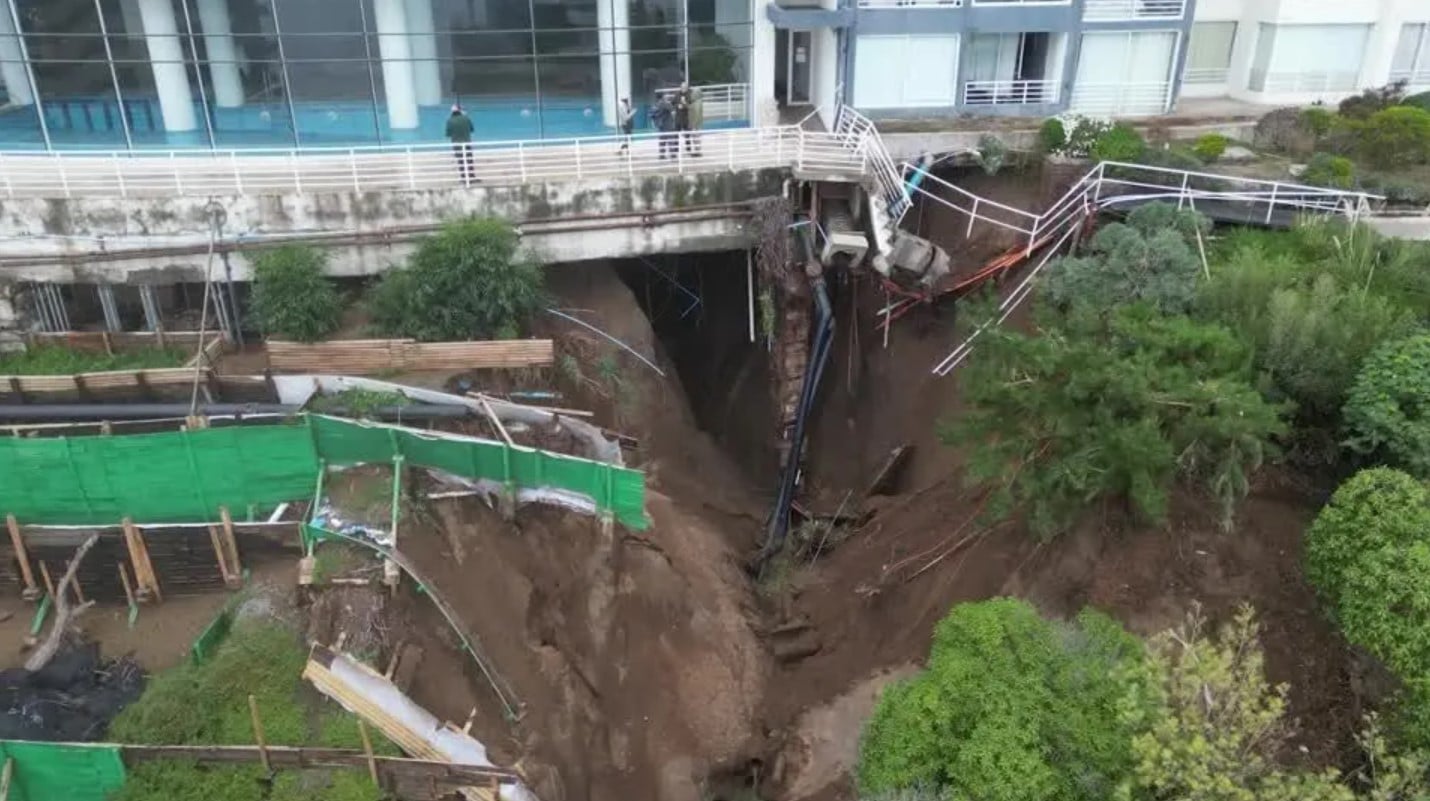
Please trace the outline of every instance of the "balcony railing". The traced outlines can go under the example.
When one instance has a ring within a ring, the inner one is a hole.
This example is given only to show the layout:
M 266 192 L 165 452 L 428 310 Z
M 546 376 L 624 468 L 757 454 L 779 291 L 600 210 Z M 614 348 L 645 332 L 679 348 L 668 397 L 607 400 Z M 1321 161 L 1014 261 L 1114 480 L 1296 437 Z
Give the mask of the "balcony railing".
M 858 7 L 862 9 L 892 9 L 915 8 L 961 8 L 964 4 L 964 0 L 858 0 Z
M 1165 113 L 1170 103 L 1171 85 L 1168 81 L 1147 83 L 1118 83 L 1076 84 L 1073 89 L 1071 101 L 1072 110 L 1083 113 L 1127 116 L 1150 115 Z
M 0 197 L 89 197 L 254 195 L 451 189 L 462 185 L 463 154 L 470 178 L 485 187 L 560 181 L 600 180 L 769 168 L 791 168 L 822 175 L 865 175 L 871 168 L 865 141 L 878 132 L 861 131 L 855 136 L 814 132 L 793 126 L 707 130 L 696 133 L 693 141 L 681 142 L 678 134 L 644 134 L 574 139 L 471 143 L 464 153 L 447 144 L 345 148 L 149 151 L 108 151 L 0 152 Z
M 1390 82 L 1405 81 L 1408 86 L 1417 88 L 1423 86 L 1430 86 L 1430 64 L 1419 69 L 1403 70 L 1395 70 L 1390 73 Z
M 1165 20 L 1184 18 L 1186 10 L 1186 0 L 1085 0 L 1084 20 L 1097 21 Z
M 749 104 L 748 83 L 727 83 L 703 85 L 693 87 L 699 91 L 702 103 L 703 117 L 704 122 L 752 120 L 752 116 Z M 658 92 L 677 92 L 679 87 L 666 87 Z
M 1059 82 L 1051 80 L 1009 80 L 1007 81 L 969 81 L 964 83 L 963 104 L 968 105 L 1017 105 L 1050 104 L 1058 102 L 1059 96 Z
M 1187 68 L 1184 75 L 1184 81 L 1189 84 L 1217 84 L 1226 83 L 1229 77 L 1229 68 L 1224 67 L 1220 68 Z
M 1357 86 L 1358 74 L 1354 72 L 1268 72 L 1261 70 L 1253 70 L 1250 77 L 1250 86 L 1253 91 L 1297 93 L 1340 92 L 1353 91 Z

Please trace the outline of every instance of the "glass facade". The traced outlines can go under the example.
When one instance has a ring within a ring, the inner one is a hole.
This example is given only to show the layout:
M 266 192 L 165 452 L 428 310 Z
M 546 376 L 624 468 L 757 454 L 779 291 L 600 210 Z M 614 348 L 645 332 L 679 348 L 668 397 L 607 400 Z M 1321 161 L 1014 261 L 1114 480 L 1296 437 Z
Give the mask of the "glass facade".
M 646 110 L 656 91 L 690 80 L 721 113 L 707 116 L 706 126 L 745 125 L 751 56 L 751 0 L 0 0 L 0 76 L 6 101 L 0 108 L 0 149 L 67 149 L 315 147 L 442 141 L 451 104 L 461 104 L 473 121 L 479 141 L 603 135 L 614 131 L 618 98 L 630 97 L 637 109 L 637 128 L 650 126 Z

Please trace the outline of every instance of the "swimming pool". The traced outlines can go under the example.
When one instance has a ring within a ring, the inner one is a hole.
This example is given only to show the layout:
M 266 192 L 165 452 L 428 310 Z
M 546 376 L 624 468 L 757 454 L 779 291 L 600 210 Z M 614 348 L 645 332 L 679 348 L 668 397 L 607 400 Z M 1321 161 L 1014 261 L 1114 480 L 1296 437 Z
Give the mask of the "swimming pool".
M 437 106 L 421 106 L 417 130 L 391 130 L 384 108 L 360 101 L 295 101 L 291 106 L 285 102 L 254 103 L 238 108 L 209 108 L 209 126 L 195 132 L 165 133 L 159 103 L 156 97 L 125 97 L 123 105 L 133 147 L 161 149 L 206 148 L 343 147 L 444 141 L 445 122 L 455 98 Z M 475 126 L 474 138 L 481 141 L 544 139 L 610 135 L 616 132 L 602 123 L 599 97 L 489 97 L 461 101 Z M 42 101 L 52 149 L 123 149 L 127 147 L 119 105 L 111 97 L 59 97 Z M 0 110 L 0 149 L 45 149 L 36 106 L 7 106 Z M 637 107 L 637 130 L 651 130 L 647 106 Z M 707 128 L 748 127 L 748 120 L 723 120 L 703 126 Z M 203 107 L 196 103 L 199 120 L 203 121 Z

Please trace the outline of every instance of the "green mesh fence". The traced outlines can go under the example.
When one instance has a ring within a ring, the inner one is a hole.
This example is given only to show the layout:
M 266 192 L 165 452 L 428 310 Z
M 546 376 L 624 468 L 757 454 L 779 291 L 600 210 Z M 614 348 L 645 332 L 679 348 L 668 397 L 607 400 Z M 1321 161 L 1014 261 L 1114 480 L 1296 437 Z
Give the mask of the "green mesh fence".
M 125 770 L 118 746 L 66 744 L 6 740 L 0 742 L 0 757 L 13 760 L 13 773 L 7 801 L 103 801 L 125 783 Z
M 233 605 L 229 602 L 192 643 L 190 656 L 193 664 L 197 666 L 207 661 L 213 654 L 226 638 L 232 626 L 234 614 Z
M 126 436 L 94 436 L 63 438 L 0 438 L 0 514 L 13 512 L 20 521 L 38 524 L 112 524 L 127 516 L 139 522 L 154 523 L 213 519 L 219 506 L 235 509 L 267 506 L 311 496 L 320 459 L 332 465 L 386 462 L 401 454 L 409 465 L 438 469 L 465 477 L 499 481 L 514 487 L 549 487 L 586 495 L 630 528 L 645 529 L 644 477 L 640 472 L 573 457 L 509 447 L 502 443 L 443 436 L 397 427 L 362 424 L 310 414 L 290 423 Z

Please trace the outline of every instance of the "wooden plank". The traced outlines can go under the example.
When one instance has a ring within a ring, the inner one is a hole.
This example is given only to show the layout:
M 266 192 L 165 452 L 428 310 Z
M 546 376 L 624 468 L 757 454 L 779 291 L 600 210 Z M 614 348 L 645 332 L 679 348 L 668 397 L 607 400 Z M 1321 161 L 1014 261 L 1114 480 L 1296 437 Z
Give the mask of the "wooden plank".
M 550 340 L 517 340 L 482 342 L 419 343 L 409 340 L 353 340 L 310 344 L 270 340 L 266 346 L 266 357 L 271 370 L 301 372 L 319 371 L 359 374 L 392 369 L 483 369 L 541 366 L 554 363 L 554 343 Z
M 15 515 L 7 513 L 6 522 L 13 549 L 21 570 L 21 575 L 25 586 L 24 593 L 26 598 L 32 598 L 38 596 L 38 591 L 21 530 Z
M 4 762 L 3 769 L 0 769 L 0 801 L 8 801 L 9 794 L 14 771 L 14 765 L 13 758 L 7 757 Z
M 212 546 L 214 550 L 217 563 L 219 567 L 221 575 L 226 584 L 232 583 L 225 552 L 226 549 L 221 541 L 218 531 L 218 527 L 210 525 L 208 529 Z
M 258 747 L 260 760 L 266 773 L 272 774 L 272 768 L 269 758 L 265 739 L 255 695 L 248 694 L 248 703 L 254 736 Z
M 122 562 L 117 564 L 118 571 L 128 605 L 132 608 L 136 606 L 136 601 L 132 584 Z
M 220 506 L 220 512 L 222 524 L 223 541 L 227 552 L 227 560 L 232 570 L 232 583 L 241 582 L 242 568 L 234 534 L 234 527 L 231 515 L 226 506 Z
M 39 563 L 41 573 L 48 597 L 57 600 L 55 594 L 55 588 L 45 562 L 42 559 Z
M 451 783 L 474 783 L 492 780 L 522 781 L 520 772 L 509 769 L 397 757 L 374 756 L 373 760 L 381 773 L 388 775 L 401 775 L 408 778 L 432 778 Z M 123 744 L 118 747 L 126 764 L 173 759 L 191 760 L 202 763 L 228 764 L 260 761 L 259 747 L 253 745 L 197 746 L 160 746 Z M 273 767 L 324 767 L 328 766 L 361 768 L 367 764 L 367 757 L 363 750 L 316 747 L 302 747 L 267 745 L 265 749 Z
M 371 779 L 375 785 L 381 786 L 377 768 L 374 758 L 372 746 L 365 721 L 359 718 L 358 723 L 359 731 L 364 753 L 366 758 Z

